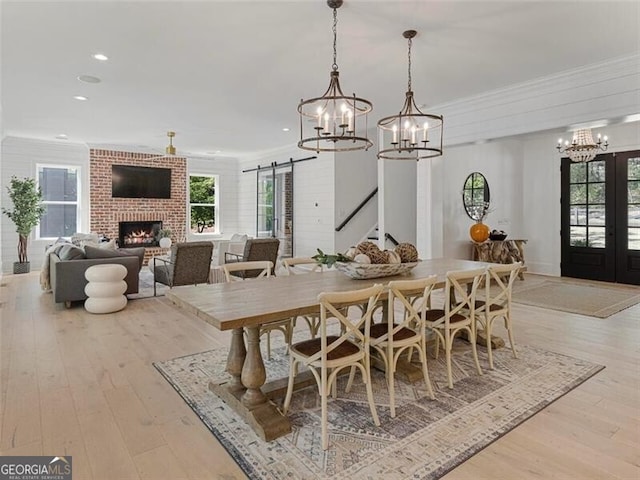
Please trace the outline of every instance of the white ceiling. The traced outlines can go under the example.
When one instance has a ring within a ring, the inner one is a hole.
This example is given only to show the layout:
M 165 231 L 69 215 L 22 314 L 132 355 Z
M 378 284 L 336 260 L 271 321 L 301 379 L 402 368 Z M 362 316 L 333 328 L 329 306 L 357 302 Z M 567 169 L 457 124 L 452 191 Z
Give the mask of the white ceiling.
M 175 130 L 178 153 L 203 154 L 220 150 L 222 155 L 234 155 L 271 149 L 298 141 L 297 105 L 300 99 L 321 95 L 327 87 L 332 59 L 332 13 L 324 0 L 272 1 L 91 1 L 1 1 L 2 76 L 2 127 L 4 135 L 51 139 L 64 132 L 70 141 L 161 151 L 167 143 L 166 131 Z M 431 106 L 573 68 L 639 52 L 639 1 L 588 1 L 367 1 L 347 0 L 338 11 L 338 62 L 343 90 L 371 100 L 375 106 L 370 121 L 398 112 L 404 99 L 407 79 L 407 46 L 401 32 L 412 27 L 419 32 L 413 43 L 413 88 L 418 102 Z M 97 85 L 78 82 L 78 75 L 94 75 L 103 80 Z M 109 62 L 98 62 L 90 56 L 97 51 L 109 55 Z M 73 95 L 87 95 L 89 102 L 74 101 Z

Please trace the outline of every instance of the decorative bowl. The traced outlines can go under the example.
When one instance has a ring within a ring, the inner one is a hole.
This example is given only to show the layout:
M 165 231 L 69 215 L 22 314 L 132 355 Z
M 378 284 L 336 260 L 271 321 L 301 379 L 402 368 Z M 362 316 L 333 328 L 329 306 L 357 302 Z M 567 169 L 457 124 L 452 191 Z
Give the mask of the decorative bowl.
M 502 241 L 506 239 L 507 238 L 507 234 L 490 234 L 489 237 L 490 240 L 498 241 Z
M 336 262 L 335 265 L 337 269 L 352 279 L 368 279 L 385 277 L 406 274 L 414 268 L 419 263 L 417 262 L 392 264 L 366 264 L 354 262 L 350 262 L 346 263 L 342 262 Z

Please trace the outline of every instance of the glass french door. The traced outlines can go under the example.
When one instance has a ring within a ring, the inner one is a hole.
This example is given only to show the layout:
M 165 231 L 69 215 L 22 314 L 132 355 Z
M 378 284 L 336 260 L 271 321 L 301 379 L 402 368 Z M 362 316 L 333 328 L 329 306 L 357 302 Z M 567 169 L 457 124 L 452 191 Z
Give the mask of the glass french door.
M 563 158 L 561 169 L 562 193 L 562 249 L 561 272 L 563 276 L 633 284 L 640 284 L 640 151 L 598 155 L 591 163 L 573 163 L 567 158 Z
M 293 165 L 285 167 L 257 170 L 257 201 L 256 234 L 257 238 L 278 238 L 280 242 L 279 256 L 284 257 L 293 257 Z

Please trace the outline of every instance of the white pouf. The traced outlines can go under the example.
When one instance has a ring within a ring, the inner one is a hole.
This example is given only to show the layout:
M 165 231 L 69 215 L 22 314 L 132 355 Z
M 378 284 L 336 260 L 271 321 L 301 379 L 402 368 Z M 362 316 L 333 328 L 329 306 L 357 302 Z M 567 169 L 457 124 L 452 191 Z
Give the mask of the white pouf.
M 127 269 L 123 265 L 117 264 L 101 264 L 89 267 L 85 272 L 85 277 L 89 282 L 85 287 L 85 293 L 88 297 L 84 305 L 86 310 L 91 313 L 99 314 L 116 312 L 123 309 L 127 303 L 127 299 L 124 293 L 128 287 L 124 279 L 127 274 Z

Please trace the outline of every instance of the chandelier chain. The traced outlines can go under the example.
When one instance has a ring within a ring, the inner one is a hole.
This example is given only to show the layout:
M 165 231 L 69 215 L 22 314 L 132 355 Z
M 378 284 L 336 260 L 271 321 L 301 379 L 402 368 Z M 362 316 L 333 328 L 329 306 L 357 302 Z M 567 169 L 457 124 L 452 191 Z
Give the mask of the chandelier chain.
M 333 33 L 333 58 L 332 71 L 338 71 L 337 58 L 337 8 L 333 8 L 333 25 L 332 29 Z
M 411 52 L 412 40 L 410 37 L 408 40 L 408 91 L 411 91 L 412 89 L 411 67 Z

